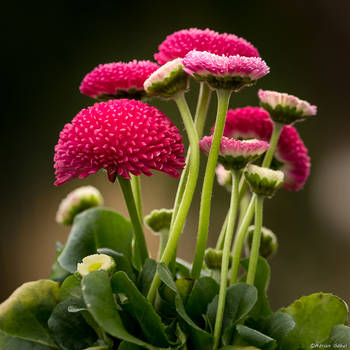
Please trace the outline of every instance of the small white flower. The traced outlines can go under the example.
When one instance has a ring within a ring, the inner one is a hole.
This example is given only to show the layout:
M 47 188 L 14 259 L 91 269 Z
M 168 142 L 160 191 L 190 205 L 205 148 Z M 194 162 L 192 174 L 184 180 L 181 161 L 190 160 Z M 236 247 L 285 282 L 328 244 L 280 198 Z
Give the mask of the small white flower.
M 86 276 L 90 271 L 104 270 L 112 273 L 115 267 L 115 263 L 113 259 L 109 256 L 104 254 L 92 254 L 94 255 L 85 256 L 87 257 L 83 258 L 82 263 L 78 263 L 77 268 L 77 272 L 82 276 Z

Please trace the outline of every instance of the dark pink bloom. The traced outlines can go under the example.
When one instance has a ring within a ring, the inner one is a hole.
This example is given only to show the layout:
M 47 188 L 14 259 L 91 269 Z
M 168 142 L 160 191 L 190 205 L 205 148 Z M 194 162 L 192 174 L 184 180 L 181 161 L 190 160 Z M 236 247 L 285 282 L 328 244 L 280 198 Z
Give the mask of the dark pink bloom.
M 206 51 L 220 55 L 232 56 L 237 54 L 248 57 L 259 57 L 259 52 L 253 45 L 244 39 L 240 38 L 233 34 L 221 34 L 209 29 L 202 30 L 195 28 L 186 29 L 178 31 L 168 36 L 158 47 L 159 51 L 154 56 L 158 63 L 163 64 L 178 57 L 183 58 L 190 50 Z
M 55 164 L 56 185 L 62 184 L 74 178 L 84 178 L 102 169 L 107 170 L 110 181 L 114 181 L 117 175 L 127 178 L 132 174 L 137 175 L 143 174 L 151 176 L 151 169 L 161 171 L 174 177 L 179 177 L 179 172 L 184 166 L 184 148 L 181 135 L 178 130 L 166 116 L 159 110 L 140 101 L 123 99 L 93 104 L 94 106 L 84 109 L 75 116 L 71 123 L 66 124 L 56 145 L 54 158 Z
M 144 82 L 159 66 L 155 63 L 147 60 L 141 61 L 134 60 L 127 63 L 121 62 L 102 64 L 98 66 L 85 76 L 80 86 L 81 93 L 94 98 L 113 98 L 134 96 L 139 97 L 144 94 Z
M 275 166 L 285 174 L 285 180 L 283 187 L 291 191 L 298 191 L 303 187 L 310 173 L 310 158 L 308 155 L 308 151 L 296 129 L 293 126 L 285 125 L 282 130 L 275 155 Z M 233 138 L 256 138 L 269 142 L 273 128 L 273 123 L 267 111 L 258 107 L 246 107 L 244 108 L 238 108 L 234 110 L 229 110 L 227 115 L 224 133 L 225 136 Z

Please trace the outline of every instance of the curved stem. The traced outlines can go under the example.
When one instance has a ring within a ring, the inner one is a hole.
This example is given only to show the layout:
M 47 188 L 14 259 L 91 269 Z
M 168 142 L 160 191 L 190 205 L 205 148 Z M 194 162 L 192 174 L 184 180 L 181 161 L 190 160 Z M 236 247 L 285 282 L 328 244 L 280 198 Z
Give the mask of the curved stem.
M 231 274 L 230 284 L 234 284 L 237 283 L 238 272 L 239 268 L 240 260 L 246 234 L 254 214 L 254 207 L 256 199 L 255 193 L 251 198 L 250 202 L 244 217 L 236 235 L 233 247 L 232 256 L 233 254 L 233 261 L 232 265 Z M 274 123 L 274 128 L 270 140 L 270 146 L 265 156 L 263 161 L 262 166 L 269 168 L 270 166 L 276 149 L 280 134 L 283 128 L 283 125 L 278 123 Z
M 181 234 L 185 220 L 187 216 L 190 207 L 197 182 L 199 169 L 199 142 L 197 132 L 184 96 L 183 94 L 176 96 L 175 100 L 181 113 L 190 142 L 191 151 L 188 181 L 185 189 L 179 209 L 172 228 L 169 233 L 169 238 L 162 256 L 159 262 L 163 262 L 168 265 L 172 258 L 177 248 L 178 240 Z M 151 285 L 147 298 L 152 302 L 154 299 L 156 291 L 160 284 L 160 282 L 157 272 Z
M 262 165 L 262 167 L 266 167 L 269 168 L 271 164 L 277 145 L 279 137 L 283 127 L 283 124 L 278 123 L 274 123 L 274 126 L 272 134 L 270 140 L 270 146 L 268 150 L 265 155 Z
M 255 226 L 252 245 L 249 262 L 247 277 L 247 284 L 254 285 L 256 270 L 258 262 L 259 255 L 259 251 L 261 239 L 261 233 L 263 217 L 263 203 L 264 197 L 259 195 L 256 200 L 255 211 Z
M 231 244 L 234 231 L 234 227 L 237 214 L 238 204 L 239 182 L 240 175 L 240 171 L 235 171 L 237 172 L 232 172 L 232 189 L 230 207 L 227 230 L 225 237 L 223 252 L 221 271 L 220 284 L 218 303 L 215 325 L 214 330 L 214 341 L 213 350 L 215 350 L 218 348 L 221 334 L 223 317 L 225 305 L 226 295 L 227 281 L 229 265 Z
M 133 195 L 131 187 L 130 180 L 123 178 L 119 176 L 118 180 L 122 190 L 127 207 L 131 221 L 134 230 L 135 244 L 135 251 L 136 257 L 135 261 L 140 265 L 142 266 L 148 257 L 148 251 L 146 242 L 139 213 L 138 213 L 135 201 Z
M 168 240 L 169 234 L 169 230 L 167 229 L 165 229 L 160 232 L 160 237 L 159 248 L 157 258 L 158 256 L 158 261 L 159 261 L 165 249 Z
M 212 192 L 215 173 L 220 145 L 224 129 L 226 117 L 231 91 L 225 90 L 217 90 L 218 100 L 218 106 L 215 129 L 207 163 L 203 185 L 201 199 L 200 212 L 197 241 L 196 246 L 194 260 L 192 270 L 192 278 L 199 278 L 203 264 L 204 254 L 206 247 L 208 234 Z
M 218 250 L 222 250 L 224 245 L 224 241 L 227 228 L 229 215 L 230 211 L 230 209 L 229 209 L 226 216 L 223 224 L 217 241 L 216 248 Z
M 141 186 L 140 177 L 138 176 L 131 175 L 131 186 L 137 209 L 138 212 L 140 217 L 141 223 L 143 220 L 142 205 Z
M 195 117 L 195 125 L 199 139 L 201 138 L 207 115 L 208 108 L 210 101 L 211 95 L 211 91 L 207 84 L 202 82 L 200 85 L 200 91 L 198 99 Z M 189 169 L 190 153 L 190 148 L 189 148 L 186 159 L 186 164 L 185 168 L 182 173 L 181 176 L 176 194 L 173 210 L 173 213 L 171 223 L 171 228 L 173 224 L 179 208 L 186 184 L 188 180 Z
M 232 250 L 232 265 L 231 270 L 230 285 L 237 283 L 237 280 L 240 263 L 240 260 L 246 234 L 249 226 L 254 214 L 254 208 L 256 195 L 253 194 L 246 212 L 236 234 Z

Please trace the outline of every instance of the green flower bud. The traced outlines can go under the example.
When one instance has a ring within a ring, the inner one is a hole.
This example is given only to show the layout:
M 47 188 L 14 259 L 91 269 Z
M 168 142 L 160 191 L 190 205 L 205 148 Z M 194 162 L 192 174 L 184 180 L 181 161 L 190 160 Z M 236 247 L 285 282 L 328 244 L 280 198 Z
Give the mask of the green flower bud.
M 252 192 L 270 198 L 274 195 L 277 190 L 282 186 L 284 179 L 284 173 L 281 171 L 268 169 L 268 168 L 257 166 L 258 165 L 248 164 L 244 173 L 247 181 Z
M 274 255 L 276 252 L 278 248 L 278 242 L 275 234 L 270 230 L 264 227 L 263 226 L 261 233 L 260 254 L 263 258 L 268 258 Z M 248 228 L 247 241 L 249 249 L 251 249 L 253 238 L 255 226 L 253 225 Z
M 103 254 L 92 254 L 94 255 L 85 256 L 87 257 L 83 258 L 82 263 L 78 263 L 77 267 L 77 271 L 79 275 L 83 277 L 85 276 L 92 271 L 103 270 L 104 270 L 111 274 L 114 272 L 116 265 L 115 266 L 115 261 L 109 255 Z
M 169 231 L 172 217 L 173 210 L 165 209 L 161 209 L 159 210 L 154 210 L 148 215 L 144 219 L 146 224 L 152 231 L 156 233 L 161 232 L 165 230 Z
M 56 221 L 60 224 L 70 226 L 68 225 L 72 225 L 75 216 L 80 213 L 90 208 L 103 205 L 103 198 L 101 194 L 97 189 L 92 186 L 84 186 L 76 189 L 68 194 L 67 197 L 62 200 L 59 206 L 56 216 Z
M 186 299 L 189 295 L 193 287 L 194 281 L 193 279 L 189 278 L 179 278 L 181 279 L 177 279 L 175 283 L 180 294 L 183 299 L 186 300 Z
M 222 257 L 223 253 L 222 250 L 217 250 L 212 248 L 208 248 L 205 253 L 205 255 L 204 260 L 207 267 L 212 270 L 220 270 L 222 265 Z M 231 265 L 232 261 L 232 257 L 230 254 L 229 261 L 229 268 Z
M 182 59 L 178 58 L 168 62 L 162 66 L 157 70 L 151 74 L 149 78 L 145 81 L 144 88 L 146 92 L 149 96 L 155 96 L 162 97 L 168 99 L 174 97 L 177 93 L 187 91 L 189 87 L 189 77 L 187 73 L 183 70 Z

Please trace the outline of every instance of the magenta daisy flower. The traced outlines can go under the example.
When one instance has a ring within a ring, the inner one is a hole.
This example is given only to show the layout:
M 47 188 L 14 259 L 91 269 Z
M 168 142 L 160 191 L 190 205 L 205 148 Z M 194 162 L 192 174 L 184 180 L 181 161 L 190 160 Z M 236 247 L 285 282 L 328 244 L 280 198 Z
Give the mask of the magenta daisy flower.
M 189 28 L 191 29 L 180 30 L 168 36 L 159 46 L 159 52 L 154 55 L 154 57 L 160 65 L 177 58 L 182 58 L 186 56 L 186 54 L 192 50 L 205 51 L 221 55 L 231 56 L 239 54 L 239 55 L 249 57 L 259 57 L 259 52 L 253 45 L 244 39 L 240 38 L 233 34 L 221 34 L 209 29 L 202 30 L 195 28 Z
M 269 73 L 269 68 L 263 60 L 259 57 L 246 57 L 238 55 L 232 56 L 221 56 L 204 51 L 199 51 L 193 50 L 188 53 L 183 60 L 184 70 L 196 79 L 200 81 L 206 81 L 213 89 L 227 89 L 237 91 L 241 89 L 242 87 L 252 85 L 259 79 Z
M 223 136 L 221 140 L 219 155 L 218 161 L 228 170 L 239 170 L 245 167 L 247 163 L 257 159 L 261 155 L 269 148 L 269 144 L 265 141 L 253 139 L 247 140 L 238 140 L 230 138 Z M 213 136 L 206 136 L 201 139 L 200 144 L 200 148 L 204 153 L 208 155 L 212 144 Z
M 299 121 L 315 115 L 317 114 L 317 107 L 311 104 L 292 95 L 285 93 L 281 93 L 273 91 L 266 91 L 259 89 L 258 95 L 262 107 L 267 110 L 270 114 L 272 119 L 276 122 L 284 124 L 290 124 L 296 121 Z
M 147 60 L 141 61 L 134 60 L 127 63 L 121 62 L 101 64 L 95 68 L 85 76 L 80 86 L 81 93 L 93 98 L 98 99 L 107 100 L 113 98 L 128 98 L 141 99 L 145 94 L 144 88 L 143 86 L 145 81 L 159 66 L 155 63 Z
M 296 129 L 293 126 L 285 125 L 282 130 L 272 164 L 272 168 L 282 170 L 285 175 L 284 188 L 291 191 L 297 191 L 301 189 L 307 180 L 310 173 L 310 158 L 308 155 L 308 151 Z M 224 136 L 237 139 L 255 138 L 269 142 L 273 128 L 273 124 L 268 112 L 261 108 L 257 107 L 246 107 L 228 111 L 225 125 Z
M 151 177 L 151 169 L 160 171 L 174 177 L 179 177 L 179 172 L 184 166 L 184 148 L 179 131 L 165 115 L 157 109 L 139 101 L 123 99 L 97 103 L 93 106 L 83 110 L 76 115 L 71 123 L 66 124 L 56 145 L 54 158 L 55 164 L 56 185 L 60 185 L 74 178 L 84 178 L 102 169 L 107 170 L 110 181 L 114 181 L 117 175 L 126 178 L 130 178 L 130 173 L 136 175 L 144 174 Z

